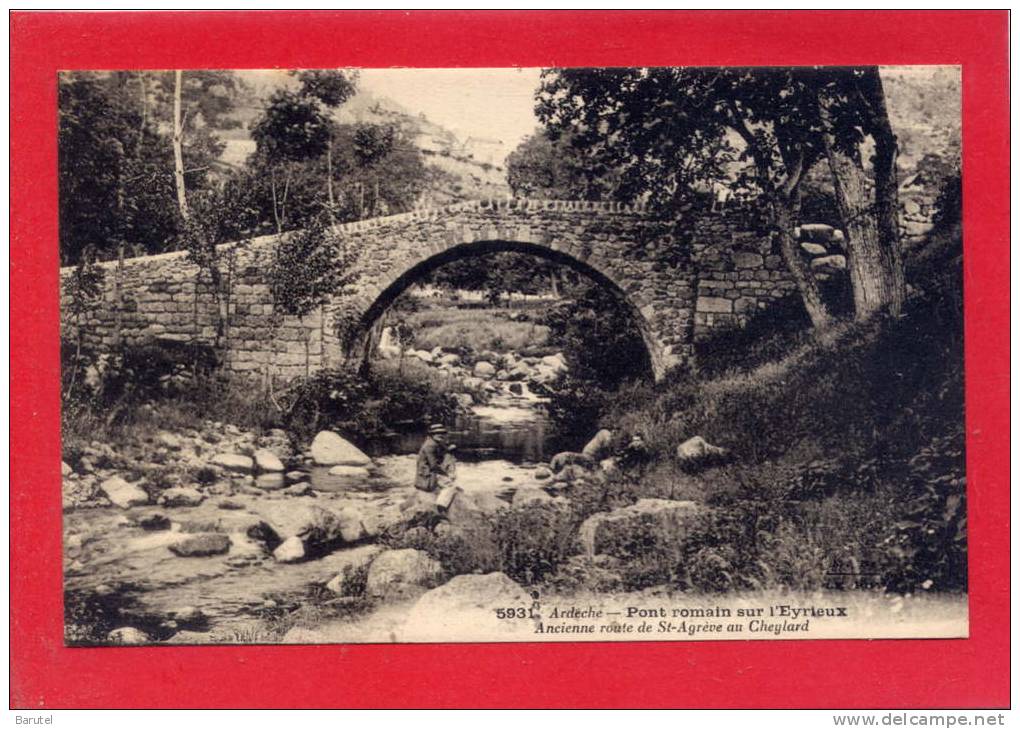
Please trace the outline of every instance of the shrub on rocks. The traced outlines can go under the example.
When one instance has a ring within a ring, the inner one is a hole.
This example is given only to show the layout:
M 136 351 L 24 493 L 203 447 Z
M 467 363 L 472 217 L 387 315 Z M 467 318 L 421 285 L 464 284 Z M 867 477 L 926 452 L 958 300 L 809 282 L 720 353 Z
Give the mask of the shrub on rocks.
M 571 509 L 564 504 L 552 502 L 548 503 L 530 503 L 502 511 L 492 519 L 502 571 L 514 580 L 523 584 L 533 584 L 552 572 L 574 552 L 576 523 Z

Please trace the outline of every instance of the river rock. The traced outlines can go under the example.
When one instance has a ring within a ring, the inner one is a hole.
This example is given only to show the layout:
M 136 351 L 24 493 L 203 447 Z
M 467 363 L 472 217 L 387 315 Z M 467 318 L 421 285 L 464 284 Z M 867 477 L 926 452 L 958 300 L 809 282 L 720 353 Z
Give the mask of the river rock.
M 463 409 L 469 409 L 474 403 L 474 399 L 470 393 L 453 393 L 452 397 L 459 407 Z
M 533 478 L 537 480 L 545 480 L 551 478 L 553 474 L 549 468 L 544 466 L 539 466 L 534 470 L 533 474 Z
M 436 360 L 438 364 L 452 366 L 460 363 L 460 356 L 452 353 L 447 353 L 439 356 Z
M 556 454 L 550 461 L 550 467 L 552 472 L 556 473 L 560 471 L 568 465 L 577 465 L 583 468 L 590 468 L 594 467 L 595 463 L 594 459 L 589 456 L 582 453 L 571 452 L 567 451 Z
M 229 551 L 231 544 L 230 536 L 220 533 L 203 533 L 189 537 L 168 547 L 171 552 L 181 557 L 202 557 L 223 554 Z
M 376 557 L 370 565 L 366 585 L 366 593 L 372 597 L 397 599 L 415 596 L 435 584 L 442 574 L 442 566 L 422 551 L 413 549 L 402 549 L 385 551 Z
M 261 449 L 256 451 L 253 455 L 256 467 L 260 472 L 267 473 L 282 473 L 285 469 L 284 465 L 278 456 L 268 449 Z
M 213 456 L 210 462 L 232 473 L 243 474 L 251 474 L 254 468 L 254 462 L 251 457 L 232 453 L 220 453 Z
M 181 437 L 168 431 L 161 431 L 155 435 L 155 442 L 159 445 L 170 450 L 176 451 L 182 449 L 182 441 Z
M 709 444 L 702 436 L 694 436 L 676 447 L 676 457 L 682 463 L 688 465 L 699 465 L 724 459 L 729 455 L 726 449 Z
M 124 645 L 138 645 L 148 643 L 149 639 L 148 635 L 139 629 L 132 627 L 121 627 L 108 632 L 107 639 L 110 643 Z
M 520 382 L 511 382 L 508 386 L 508 391 L 513 394 L 519 396 L 523 395 L 524 389 L 524 385 Z
M 611 430 L 605 429 L 601 429 L 595 435 L 584 447 L 581 454 L 587 456 L 594 461 L 599 461 L 611 454 L 612 448 L 613 434 Z
M 273 552 L 273 556 L 276 561 L 283 563 L 290 563 L 302 560 L 306 554 L 305 546 L 300 537 L 293 536 L 284 540 Z
M 169 530 L 172 525 L 171 520 L 165 515 L 158 513 L 153 513 L 137 517 L 134 524 L 146 531 L 152 531 Z
M 191 487 L 172 487 L 162 492 L 157 501 L 161 505 L 169 507 L 192 507 L 197 506 L 203 502 L 206 497 L 196 489 Z
M 328 474 L 332 476 L 355 478 L 367 478 L 371 475 L 367 468 L 356 466 L 342 465 L 332 466 Z
M 541 364 L 552 369 L 557 372 L 567 371 L 568 367 L 565 357 L 562 352 L 540 358 Z
M 492 378 L 496 373 L 496 368 L 490 363 L 481 359 L 474 365 L 473 372 L 474 376 L 487 379 Z
M 317 434 L 311 445 L 310 452 L 315 464 L 333 466 L 337 465 L 363 467 L 371 464 L 371 459 L 358 448 L 342 437 L 330 431 L 323 431 Z
M 106 497 L 115 505 L 124 509 L 149 503 L 149 496 L 141 487 L 136 484 L 129 483 L 119 476 L 114 476 L 101 482 L 99 488 Z
M 585 520 L 578 531 L 578 541 L 585 555 L 591 557 L 615 546 L 640 529 L 650 528 L 659 542 L 680 543 L 686 536 L 692 521 L 705 512 L 696 502 L 661 499 L 641 499 L 635 504 L 608 512 L 598 513 Z
M 578 464 L 568 464 L 558 471 L 552 478 L 552 482 L 557 483 L 571 483 L 584 480 L 591 476 L 590 470 Z

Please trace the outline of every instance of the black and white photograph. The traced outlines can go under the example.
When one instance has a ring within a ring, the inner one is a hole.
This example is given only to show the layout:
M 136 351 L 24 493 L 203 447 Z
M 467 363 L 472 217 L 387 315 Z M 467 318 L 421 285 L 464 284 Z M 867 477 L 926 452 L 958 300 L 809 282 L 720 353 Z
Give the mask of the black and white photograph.
M 968 544 L 965 462 L 960 68 L 956 66 L 66 70 L 57 77 L 64 638 L 66 646 L 146 645 L 778 640 L 968 637 Z

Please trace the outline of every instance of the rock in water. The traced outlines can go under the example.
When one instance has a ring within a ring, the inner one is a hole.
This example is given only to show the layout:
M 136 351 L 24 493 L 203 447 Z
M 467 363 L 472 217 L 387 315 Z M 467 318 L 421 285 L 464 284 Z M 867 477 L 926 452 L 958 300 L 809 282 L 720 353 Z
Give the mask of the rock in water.
M 585 556 L 592 557 L 617 544 L 625 544 L 628 536 L 636 532 L 638 528 L 650 529 L 660 543 L 680 544 L 686 536 L 693 519 L 704 513 L 704 508 L 691 501 L 678 501 L 662 499 L 641 499 L 633 505 L 608 512 L 597 513 L 585 520 L 578 531 L 578 540 Z
M 598 431 L 594 437 L 586 444 L 581 453 L 595 461 L 599 461 L 611 454 L 612 450 L 612 443 L 613 435 L 611 430 L 603 429 Z
M 364 467 L 370 465 L 372 460 L 358 448 L 342 437 L 330 431 L 323 431 L 317 434 L 311 445 L 310 453 L 313 459 L 318 465 L 327 465 L 331 466 L 338 465 Z
M 254 485 L 259 489 L 268 490 L 275 490 L 284 488 L 285 484 L 284 474 L 278 473 L 263 473 L 256 477 Z
M 211 463 L 233 473 L 247 474 L 251 474 L 254 468 L 254 462 L 252 458 L 244 455 L 224 453 L 221 453 L 216 455 L 211 459 Z
M 107 639 L 110 643 L 125 645 L 138 645 L 148 643 L 149 639 L 148 635 L 136 628 L 130 627 L 122 627 L 113 630 L 107 635 Z
M 284 465 L 278 456 L 270 450 L 264 449 L 259 449 L 253 455 L 256 466 L 260 472 L 267 473 L 281 473 L 285 470 Z
M 171 507 L 192 507 L 197 506 L 204 501 L 204 495 L 194 488 L 186 487 L 174 487 L 165 490 L 158 499 L 158 503 L 164 506 Z
M 477 361 L 473 369 L 474 376 L 487 379 L 493 377 L 496 373 L 496 368 L 491 363 L 484 361 Z
M 100 483 L 99 488 L 114 505 L 124 509 L 139 505 L 147 504 L 149 500 L 148 494 L 136 484 L 129 483 L 119 476 L 114 476 Z
M 152 531 L 167 530 L 171 528 L 171 520 L 163 514 L 154 513 L 140 517 L 135 522 L 137 526 L 147 531 Z
M 292 536 L 283 541 L 273 552 L 273 556 L 276 561 L 283 563 L 290 563 L 299 561 L 304 558 L 306 553 L 304 545 L 300 537 Z
M 553 475 L 550 469 L 544 466 L 539 466 L 534 470 L 533 477 L 537 480 L 544 480 L 549 479 Z
M 206 533 L 189 537 L 180 542 L 170 545 L 169 550 L 180 557 L 202 557 L 223 554 L 230 550 L 231 540 L 226 534 L 214 533 Z
M 442 574 L 442 566 L 422 551 L 413 549 L 402 549 L 383 552 L 373 560 L 369 569 L 366 586 L 366 592 L 369 596 L 384 598 L 406 598 L 422 592 L 436 582 Z
M 583 468 L 593 468 L 596 462 L 590 457 L 581 453 L 571 452 L 562 452 L 555 455 L 550 462 L 550 469 L 555 473 L 560 471 L 568 465 L 577 465 Z
M 370 474 L 367 468 L 358 466 L 342 465 L 332 466 L 328 475 L 334 476 L 358 478 L 368 478 Z

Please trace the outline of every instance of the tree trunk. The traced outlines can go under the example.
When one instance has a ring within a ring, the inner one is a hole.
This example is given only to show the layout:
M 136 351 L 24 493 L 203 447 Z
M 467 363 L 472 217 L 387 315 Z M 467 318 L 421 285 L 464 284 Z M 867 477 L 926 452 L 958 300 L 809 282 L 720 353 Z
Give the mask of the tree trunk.
M 173 143 L 176 191 L 180 214 L 184 219 L 188 219 L 188 210 L 185 192 L 184 169 L 183 161 L 182 140 L 183 131 L 182 127 L 181 110 L 182 71 L 178 70 L 175 73 L 174 98 L 174 112 Z
M 275 169 L 271 167 L 270 170 L 270 180 L 272 199 L 274 221 L 278 235 L 282 233 L 282 224 L 279 213 L 276 188 Z
M 333 143 L 332 134 L 330 134 L 327 143 L 326 155 L 327 177 L 326 175 L 330 221 L 333 221 L 336 204 L 335 201 L 332 172 L 332 151 Z
M 822 298 L 816 277 L 800 254 L 799 245 L 793 234 L 797 212 L 788 200 L 776 199 L 773 204 L 773 221 L 778 235 L 781 253 L 785 263 L 797 287 L 813 327 L 817 329 L 826 327 L 831 321 L 831 316 Z
M 854 301 L 856 319 L 864 320 L 886 307 L 898 314 L 903 300 L 902 264 L 896 251 L 897 246 L 889 247 L 880 235 L 876 212 L 872 205 L 868 179 L 860 161 L 839 146 L 834 134 L 829 100 L 823 92 L 819 104 L 823 126 L 822 136 L 827 160 L 833 177 L 837 203 L 847 238 L 847 260 Z
M 906 296 L 904 272 L 900 242 L 897 163 L 898 149 L 897 139 L 890 125 L 881 79 L 877 67 L 868 67 L 859 85 L 870 112 L 870 132 L 875 142 L 874 165 L 875 187 L 875 211 L 880 243 L 886 264 L 890 268 L 891 286 L 890 313 L 899 317 Z

